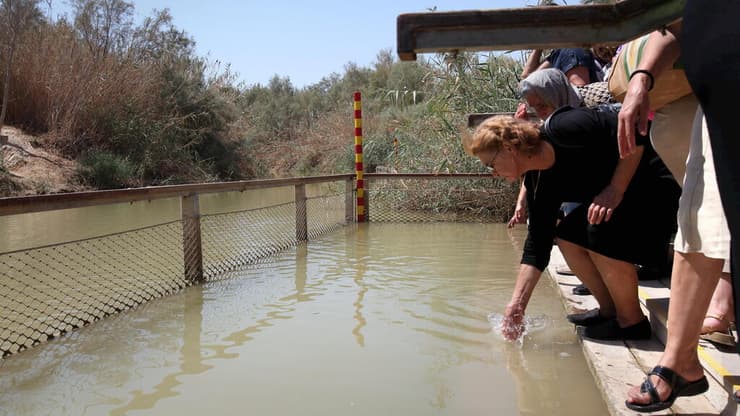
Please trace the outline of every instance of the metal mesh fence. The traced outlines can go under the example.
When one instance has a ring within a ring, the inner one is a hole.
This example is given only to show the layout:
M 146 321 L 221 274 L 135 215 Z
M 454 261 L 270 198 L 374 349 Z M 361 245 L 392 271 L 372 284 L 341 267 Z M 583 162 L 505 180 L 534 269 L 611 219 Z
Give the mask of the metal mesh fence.
M 346 224 L 345 219 L 345 215 L 346 211 L 344 190 L 334 189 L 331 193 L 324 196 L 319 196 L 309 197 L 307 201 L 307 209 L 308 227 L 307 234 L 309 239 L 313 239 L 336 230 Z
M 18 352 L 102 318 L 179 290 L 187 285 L 183 271 L 182 226 L 180 220 L 171 223 L 110 235 L 38 248 L 0 254 L 0 351 L 3 357 Z
M 344 181 L 309 188 L 309 192 L 302 201 L 261 206 L 248 200 L 260 197 L 244 192 L 245 205 L 259 207 L 199 216 L 199 222 L 186 219 L 113 234 L 33 248 L 0 253 L 0 354 L 4 357 L 21 351 L 113 314 L 177 291 L 193 283 L 197 278 L 188 274 L 202 269 L 205 281 L 234 276 L 227 273 L 296 244 L 299 240 L 296 225 L 303 221 L 307 238 L 314 238 L 345 225 L 347 195 Z
M 315 196 L 308 196 L 305 204 L 292 202 L 245 210 L 201 216 L 204 279 L 209 280 L 217 280 L 223 277 L 224 273 L 276 253 L 297 244 L 300 218 L 307 218 L 303 234 L 311 240 L 345 225 L 345 197 L 343 183 L 322 187 Z
M 203 263 L 204 277 L 208 280 L 215 280 L 221 274 L 275 253 L 296 244 L 295 220 L 296 216 L 295 203 L 287 203 L 263 208 L 205 216 L 201 217 L 201 224 L 203 247 Z
M 422 178 L 389 178 L 367 180 L 367 206 L 369 222 L 436 222 L 440 221 L 459 222 L 506 222 L 512 214 L 519 186 L 490 178 L 472 178 L 468 177 L 436 179 Z
M 354 218 L 352 190 L 346 179 L 306 186 L 295 181 L 294 196 L 282 194 L 280 201 L 270 205 L 261 198 L 265 190 L 232 193 L 220 202 L 228 201 L 227 213 L 209 208 L 207 215 L 200 215 L 198 195 L 183 195 L 181 201 L 183 219 L 117 233 L 33 248 L 0 253 L 0 353 L 5 357 L 105 317 L 177 291 L 201 279 L 208 281 L 227 278 L 233 271 L 308 239 L 313 239 L 342 227 Z M 368 180 L 369 220 L 375 222 L 446 221 L 501 221 L 509 218 L 518 188 L 486 179 L 465 177 L 446 179 L 395 177 Z

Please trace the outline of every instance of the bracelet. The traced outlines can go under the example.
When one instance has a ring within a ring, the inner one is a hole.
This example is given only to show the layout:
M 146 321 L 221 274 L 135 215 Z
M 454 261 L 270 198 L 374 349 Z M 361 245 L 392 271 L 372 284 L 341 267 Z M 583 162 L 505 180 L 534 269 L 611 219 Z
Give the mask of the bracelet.
M 629 78 L 630 82 L 631 81 L 633 77 L 637 74 L 641 73 L 647 75 L 649 79 L 649 82 L 648 91 L 650 91 L 653 89 L 655 81 L 653 74 L 650 71 L 641 69 L 637 69 L 632 72 Z

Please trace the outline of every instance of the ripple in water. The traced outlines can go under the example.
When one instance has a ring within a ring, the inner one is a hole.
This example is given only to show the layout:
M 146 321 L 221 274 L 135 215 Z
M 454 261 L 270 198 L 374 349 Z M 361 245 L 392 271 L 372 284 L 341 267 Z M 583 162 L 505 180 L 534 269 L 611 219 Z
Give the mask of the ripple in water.
M 523 323 L 524 323 L 524 330 L 520 336 L 516 341 L 521 343 L 524 337 L 543 330 L 553 325 L 552 318 L 546 315 L 532 316 L 527 316 L 525 315 Z M 503 340 L 502 329 L 504 318 L 503 314 L 497 313 L 492 313 L 488 315 L 488 319 L 495 334 Z

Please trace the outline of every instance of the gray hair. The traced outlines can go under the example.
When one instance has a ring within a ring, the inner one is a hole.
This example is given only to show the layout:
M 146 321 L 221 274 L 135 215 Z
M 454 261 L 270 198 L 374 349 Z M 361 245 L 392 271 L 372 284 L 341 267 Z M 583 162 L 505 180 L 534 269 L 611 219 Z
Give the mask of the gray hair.
M 582 99 L 575 89 L 570 83 L 563 72 L 557 69 L 551 68 L 534 71 L 526 78 L 519 83 L 520 96 L 525 97 L 530 94 L 535 94 L 547 104 L 556 109 L 565 106 L 578 107 L 582 105 Z

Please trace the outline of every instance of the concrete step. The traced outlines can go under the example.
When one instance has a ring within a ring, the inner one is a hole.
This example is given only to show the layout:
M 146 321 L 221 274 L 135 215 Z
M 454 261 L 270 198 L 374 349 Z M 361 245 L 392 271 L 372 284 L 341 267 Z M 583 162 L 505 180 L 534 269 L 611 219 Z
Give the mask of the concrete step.
M 639 294 L 643 309 L 650 320 L 653 328 L 653 339 L 646 341 L 597 341 L 581 337 L 584 353 L 597 383 L 601 389 L 603 396 L 612 415 L 633 415 L 637 413 L 628 409 L 624 404 L 629 388 L 642 382 L 646 374 L 658 361 L 663 351 L 666 337 L 666 324 L 670 289 L 668 280 L 640 281 Z M 731 396 L 732 392 L 740 387 L 740 356 L 731 348 L 718 347 L 710 342 L 701 341 L 698 352 L 710 385 L 709 391 L 703 395 L 679 398 L 671 408 L 654 414 L 666 414 L 739 415 L 738 408 Z M 565 266 L 565 261 L 555 245 L 547 272 L 559 288 L 567 313 L 583 311 L 597 307 L 597 303 L 592 296 L 578 296 L 572 294 L 572 288 L 581 283 L 576 277 L 563 275 L 556 272 L 557 267 Z

